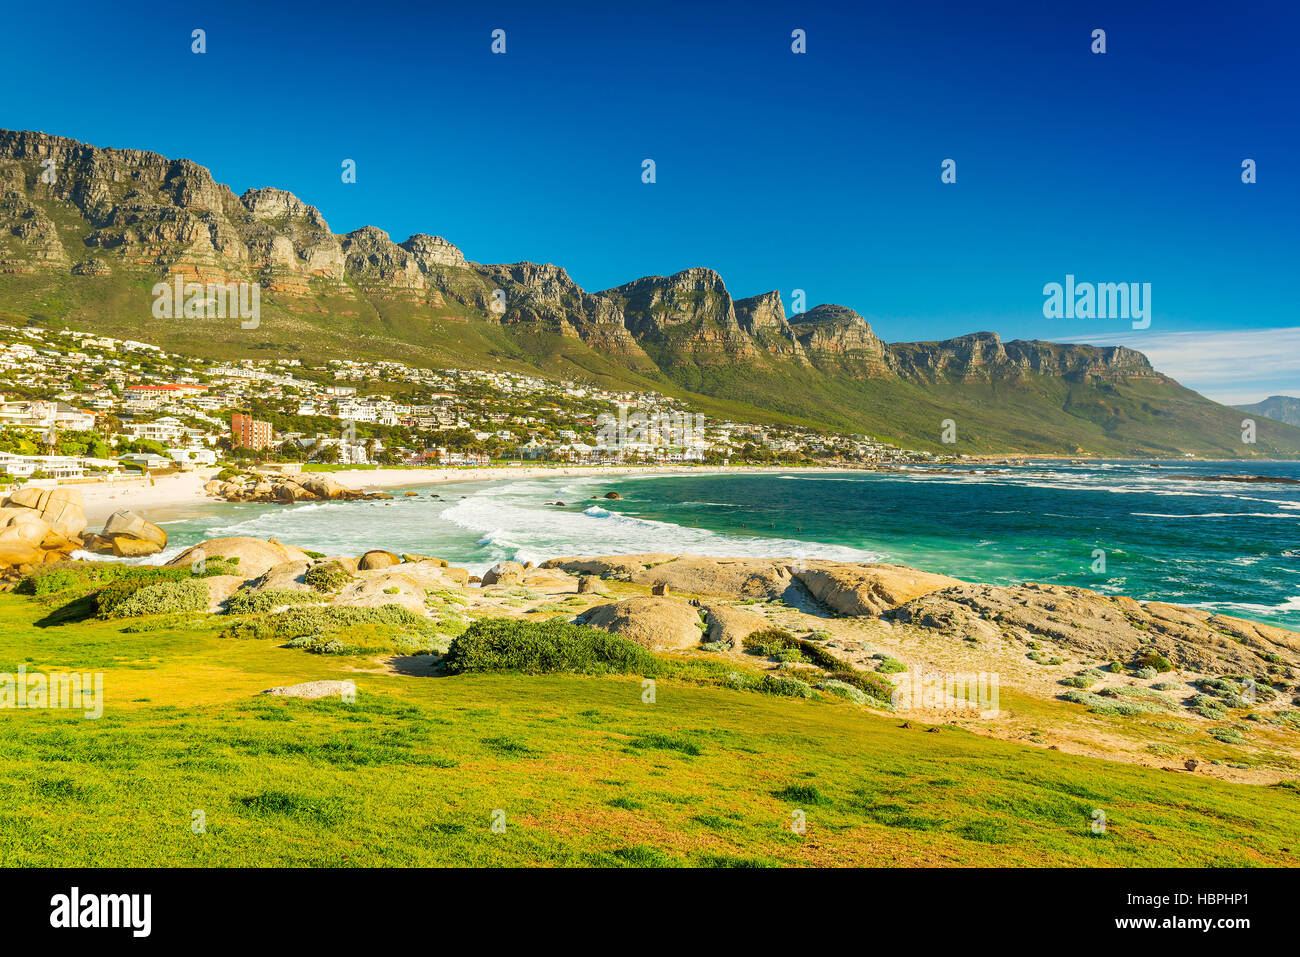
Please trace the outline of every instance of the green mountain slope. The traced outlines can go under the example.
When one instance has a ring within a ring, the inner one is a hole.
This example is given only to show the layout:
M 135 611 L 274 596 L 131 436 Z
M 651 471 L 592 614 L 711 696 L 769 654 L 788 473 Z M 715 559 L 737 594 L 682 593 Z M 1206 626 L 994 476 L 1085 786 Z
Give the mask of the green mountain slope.
M 1300 427 L 1300 398 L 1280 395 L 1270 397 L 1259 403 L 1237 406 L 1240 411 L 1255 415 L 1260 415 L 1293 426 Z
M 708 415 L 863 432 L 906 446 L 969 453 L 1027 452 L 1072 454 L 1264 457 L 1300 455 L 1300 427 L 1262 420 L 1253 446 L 1241 442 L 1240 412 L 1209 401 L 1153 370 L 1142 355 L 1127 349 L 1002 340 L 990 332 L 939 342 L 884 344 L 856 311 L 829 303 L 788 318 L 777 292 L 735 301 L 716 272 L 696 267 L 669 277 L 650 276 L 596 294 L 582 290 L 559 266 L 530 263 L 487 265 L 470 262 L 448 241 L 421 233 L 399 244 L 374 226 L 336 236 L 317 210 L 281 189 L 256 189 L 237 196 L 194 163 L 136 150 L 101 149 L 48 134 L 0 131 L 0 321 L 63 326 L 151 342 L 173 351 L 217 358 L 381 358 L 428 366 L 509 369 L 611 387 L 659 391 L 688 401 Z M 248 329 L 237 318 L 155 317 L 153 286 L 178 276 L 192 284 L 256 283 L 261 293 L 260 322 Z M 941 444 L 942 424 L 951 418 L 958 428 L 956 445 Z

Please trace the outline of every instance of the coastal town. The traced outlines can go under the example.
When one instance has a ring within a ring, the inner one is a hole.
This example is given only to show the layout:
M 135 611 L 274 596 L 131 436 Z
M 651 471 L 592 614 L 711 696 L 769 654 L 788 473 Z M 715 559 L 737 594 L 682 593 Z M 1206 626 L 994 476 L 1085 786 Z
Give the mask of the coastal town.
M 152 344 L 74 331 L 0 325 L 0 483 L 47 479 L 81 480 L 112 475 L 185 471 L 227 464 L 240 467 L 478 467 L 514 463 L 608 466 L 633 465 L 810 465 L 933 464 L 947 459 L 929 452 L 905 450 L 871 437 L 706 418 L 661 394 L 618 391 L 513 372 L 414 368 L 397 362 L 337 360 L 310 367 L 295 359 L 212 361 L 170 353 Z

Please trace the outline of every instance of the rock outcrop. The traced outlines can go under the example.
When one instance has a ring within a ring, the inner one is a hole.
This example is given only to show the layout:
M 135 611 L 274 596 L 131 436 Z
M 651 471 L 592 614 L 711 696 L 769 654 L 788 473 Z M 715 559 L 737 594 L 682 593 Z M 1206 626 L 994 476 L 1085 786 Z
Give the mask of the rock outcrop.
M 208 494 L 226 501 L 290 504 L 298 502 L 375 500 L 392 498 L 386 493 L 368 493 L 350 489 L 324 474 L 301 474 L 296 476 L 254 472 L 223 480 L 213 479 L 203 486 Z
M 263 575 L 275 566 L 290 562 L 307 562 L 311 559 L 303 550 L 273 541 L 241 536 L 207 540 L 186 550 L 165 564 L 169 567 L 193 566 L 196 562 L 209 561 L 217 558 L 238 560 L 236 564 L 239 573 L 251 579 Z
M 607 630 L 652 650 L 680 650 L 698 646 L 702 637 L 700 612 L 688 603 L 676 599 L 663 597 L 637 597 L 613 603 L 596 606 L 580 614 L 576 622 Z
M 1159 653 L 1176 668 L 1211 674 L 1262 674 L 1279 661 L 1292 668 L 1300 667 L 1300 634 L 1285 629 L 1193 608 L 1100 595 L 1083 588 L 1038 584 L 1009 587 L 963 584 L 931 592 L 902 605 L 889 615 L 895 620 L 929 630 L 986 640 L 1005 634 L 1025 640 L 1045 641 L 1100 661 L 1120 660 L 1124 664 L 1140 653 Z
M 52 489 L 27 488 L 16 490 L 8 496 L 4 503 L 4 509 L 19 507 L 34 511 L 54 532 L 69 540 L 81 537 L 87 525 L 82 496 L 78 489 L 57 487 Z
M 111 554 L 120 557 L 141 557 L 159 553 L 167 546 L 167 533 L 162 529 L 131 510 L 119 510 L 110 516 L 100 533 L 87 537 L 86 548 L 94 553 Z
M 487 570 L 482 577 L 482 585 L 486 587 L 494 585 L 518 585 L 523 582 L 525 570 L 521 563 L 513 561 L 504 561 L 498 563 Z
M 717 604 L 709 604 L 704 606 L 706 628 L 705 635 L 706 641 L 730 646 L 735 651 L 741 651 L 744 639 L 755 633 L 771 627 L 767 619 L 760 615 L 738 608 Z
M 349 697 L 355 695 L 356 691 L 355 683 L 349 680 L 316 680 L 289 686 L 280 686 L 267 689 L 261 693 L 269 696 L 315 699 L 329 697 Z

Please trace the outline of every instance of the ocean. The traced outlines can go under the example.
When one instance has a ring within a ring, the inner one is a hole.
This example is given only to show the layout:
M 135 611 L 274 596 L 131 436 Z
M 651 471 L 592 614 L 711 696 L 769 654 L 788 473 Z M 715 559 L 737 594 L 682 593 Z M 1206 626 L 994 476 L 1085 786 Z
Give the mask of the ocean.
M 1300 463 L 1053 461 L 1012 466 L 960 467 L 949 473 L 787 472 L 584 477 L 453 484 L 416 488 L 417 498 L 396 490 L 394 501 L 296 505 L 217 504 L 200 517 L 167 523 L 170 555 L 205 538 L 232 535 L 269 537 L 324 553 L 356 555 L 370 548 L 435 555 L 479 573 L 502 558 L 538 561 L 563 555 L 677 552 L 724 556 L 776 556 L 895 562 L 972 581 L 1004 584 L 1031 581 L 1065 584 L 1147 600 L 1157 599 L 1300 628 L 1300 485 L 1212 481 L 1210 476 L 1255 475 L 1300 479 Z M 607 491 L 618 491 L 622 499 L 606 500 Z

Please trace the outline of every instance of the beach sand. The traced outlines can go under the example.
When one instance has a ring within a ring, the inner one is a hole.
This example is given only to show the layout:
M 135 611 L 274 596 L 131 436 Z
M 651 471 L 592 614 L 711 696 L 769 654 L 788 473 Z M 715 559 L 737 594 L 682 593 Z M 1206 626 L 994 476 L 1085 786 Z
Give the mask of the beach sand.
M 203 492 L 203 484 L 216 473 L 215 469 L 156 476 L 152 480 L 141 478 L 117 478 L 111 481 L 69 485 L 82 493 L 89 530 L 98 530 L 112 513 L 120 509 L 129 509 L 155 523 L 200 513 L 215 501 Z

